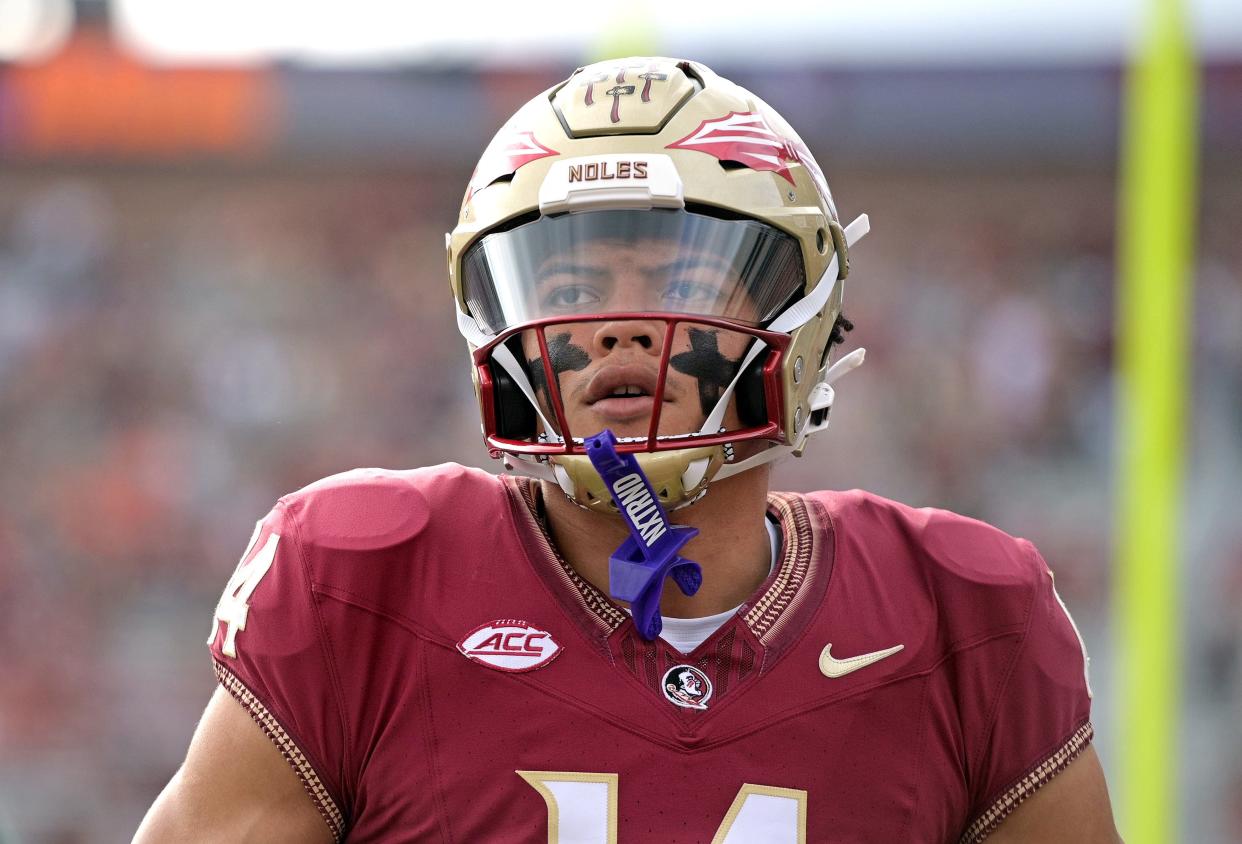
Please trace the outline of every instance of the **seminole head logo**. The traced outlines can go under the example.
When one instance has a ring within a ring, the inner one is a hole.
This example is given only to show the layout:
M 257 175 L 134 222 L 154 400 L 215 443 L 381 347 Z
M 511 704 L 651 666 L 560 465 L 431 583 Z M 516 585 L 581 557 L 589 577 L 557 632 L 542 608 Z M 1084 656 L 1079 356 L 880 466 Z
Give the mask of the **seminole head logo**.
M 706 674 L 696 667 L 684 664 L 670 667 L 662 679 L 662 691 L 668 700 L 679 707 L 702 710 L 707 709 L 707 703 L 712 695 L 712 685 Z

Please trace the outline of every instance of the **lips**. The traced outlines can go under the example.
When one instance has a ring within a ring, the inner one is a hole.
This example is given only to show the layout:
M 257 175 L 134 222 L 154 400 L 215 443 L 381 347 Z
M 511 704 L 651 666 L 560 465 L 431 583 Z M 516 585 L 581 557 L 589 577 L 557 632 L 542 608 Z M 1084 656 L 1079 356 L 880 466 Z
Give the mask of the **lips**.
M 590 379 L 584 399 L 588 405 L 594 405 L 602 401 L 610 401 L 619 398 L 626 400 L 641 398 L 649 401 L 654 394 L 657 387 L 658 376 L 654 369 L 638 365 L 605 366 Z M 627 389 L 628 395 L 621 396 L 620 391 Z
M 591 378 L 584 396 L 585 402 L 598 417 L 611 425 L 648 419 L 653 411 L 653 401 L 658 379 L 655 369 L 638 365 L 606 366 Z M 664 403 L 669 401 L 666 389 Z

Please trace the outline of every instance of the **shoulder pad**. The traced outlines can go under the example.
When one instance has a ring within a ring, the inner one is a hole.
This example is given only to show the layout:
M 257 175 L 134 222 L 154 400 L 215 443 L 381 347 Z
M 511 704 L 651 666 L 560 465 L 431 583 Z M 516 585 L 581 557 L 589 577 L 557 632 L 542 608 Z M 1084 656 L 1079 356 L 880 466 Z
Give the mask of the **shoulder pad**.
M 281 499 L 297 521 L 302 543 L 306 546 L 332 550 L 362 551 L 389 548 L 410 541 L 426 528 L 433 510 L 457 502 L 479 502 L 484 489 L 499 487 L 494 477 L 484 472 L 454 464 L 442 464 L 434 467 L 411 470 L 390 470 L 374 468 L 360 468 L 321 479 Z
M 1016 538 L 985 522 L 949 511 L 935 508 L 915 508 L 860 490 L 851 491 L 831 494 L 831 510 L 844 522 L 846 531 L 852 534 L 856 528 L 867 534 L 876 529 L 885 534 L 895 534 L 916 557 L 931 565 L 933 576 L 942 575 L 975 583 L 999 585 L 1020 583 L 1029 586 L 1039 583 L 1045 566 L 1032 564 L 1037 555 L 1028 540 Z

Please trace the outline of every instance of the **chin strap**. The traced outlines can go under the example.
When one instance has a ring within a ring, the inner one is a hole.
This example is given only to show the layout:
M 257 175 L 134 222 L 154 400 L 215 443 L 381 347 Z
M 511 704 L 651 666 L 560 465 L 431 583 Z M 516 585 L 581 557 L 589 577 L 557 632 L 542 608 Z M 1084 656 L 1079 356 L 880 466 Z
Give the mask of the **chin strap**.
M 532 456 L 515 454 L 503 451 L 501 457 L 503 468 L 507 473 L 541 480 L 556 481 L 555 473 L 551 465 Z

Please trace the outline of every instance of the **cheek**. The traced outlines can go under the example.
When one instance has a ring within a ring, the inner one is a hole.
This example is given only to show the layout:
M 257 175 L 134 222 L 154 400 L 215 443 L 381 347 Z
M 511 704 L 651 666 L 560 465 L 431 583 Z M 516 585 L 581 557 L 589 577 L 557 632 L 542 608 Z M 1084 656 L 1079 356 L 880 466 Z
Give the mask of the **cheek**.
M 735 363 L 740 362 L 750 345 L 751 338 L 740 334 L 728 332 L 722 332 L 718 337 L 718 344 L 722 356 Z
M 673 340 L 670 361 L 670 377 L 676 374 L 697 379 L 703 383 L 705 387 L 713 385 L 723 387 L 734 375 L 752 339 L 749 335 L 709 326 L 682 324 L 677 330 Z
M 540 352 L 538 343 L 534 331 L 524 331 L 521 336 L 521 345 L 524 359 L 528 361 L 535 360 L 540 357 Z
M 551 365 L 558 376 L 568 376 L 586 369 L 591 359 L 588 351 L 590 338 L 589 332 L 582 326 L 555 325 L 547 329 L 544 338 Z M 521 346 L 524 359 L 533 370 L 544 370 L 544 361 L 539 339 L 540 329 L 529 329 L 521 334 Z

